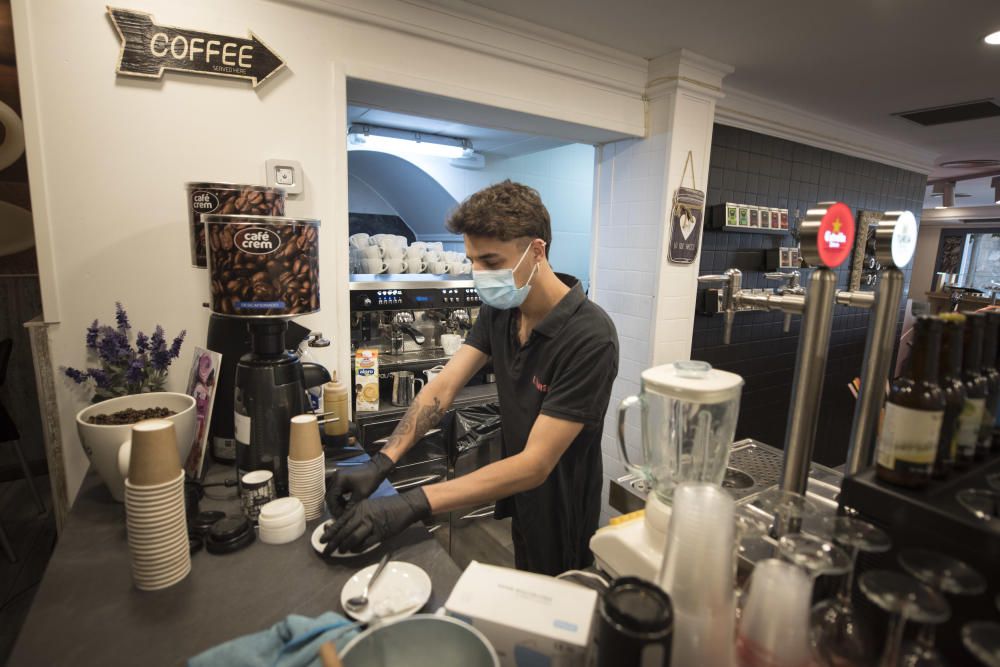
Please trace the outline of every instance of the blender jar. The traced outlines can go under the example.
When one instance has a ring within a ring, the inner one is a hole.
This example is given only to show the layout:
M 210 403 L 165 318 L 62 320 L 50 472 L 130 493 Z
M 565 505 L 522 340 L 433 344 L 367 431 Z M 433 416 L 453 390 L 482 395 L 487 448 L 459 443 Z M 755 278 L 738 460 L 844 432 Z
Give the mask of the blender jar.
M 640 475 L 661 500 L 668 502 L 675 486 L 685 480 L 721 484 L 724 477 L 735 432 L 743 381 L 740 375 L 712 368 L 710 364 L 698 361 L 680 361 L 647 369 L 641 375 L 641 391 L 639 395 L 627 397 L 619 405 L 618 438 L 624 463 L 628 469 Z M 625 426 L 628 409 L 636 406 L 640 407 L 643 463 L 635 464 L 630 461 L 625 441 Z

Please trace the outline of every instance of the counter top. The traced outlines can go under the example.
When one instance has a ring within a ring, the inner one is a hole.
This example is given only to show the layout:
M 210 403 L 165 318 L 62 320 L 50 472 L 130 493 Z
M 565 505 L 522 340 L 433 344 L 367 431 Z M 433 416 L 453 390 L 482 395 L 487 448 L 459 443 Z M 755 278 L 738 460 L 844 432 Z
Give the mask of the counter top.
M 350 560 L 328 561 L 313 551 L 308 538 L 321 520 L 310 521 L 305 534 L 292 544 L 268 545 L 257 541 L 241 552 L 217 557 L 202 550 L 192 556 L 192 570 L 186 579 L 170 588 L 154 592 L 141 592 L 132 585 L 125 529 L 125 512 L 91 469 L 85 479 L 59 540 L 9 661 L 9 666 L 68 665 L 182 665 L 192 656 L 224 641 L 266 628 L 293 612 L 311 617 L 330 610 L 343 613 L 339 599 L 342 586 L 355 571 L 379 560 L 383 548 Z M 431 578 L 434 590 L 425 611 L 443 605 L 461 572 L 446 552 L 422 526 L 412 527 L 386 545 L 397 550 L 393 558 L 421 566 Z M 229 496 L 228 500 L 202 500 L 201 510 L 221 509 L 233 514 L 239 511 L 234 489 L 211 488 L 207 492 Z M 228 467 L 213 466 L 208 479 L 221 479 L 232 473 Z
M 488 384 L 474 385 L 463 387 L 456 395 L 452 403 L 452 408 L 459 408 L 469 405 L 497 401 L 497 389 L 496 384 Z M 388 400 L 381 402 L 385 406 L 377 411 L 368 412 L 356 411 L 354 415 L 354 421 L 359 424 L 375 419 L 402 416 L 410 408 L 393 406 Z

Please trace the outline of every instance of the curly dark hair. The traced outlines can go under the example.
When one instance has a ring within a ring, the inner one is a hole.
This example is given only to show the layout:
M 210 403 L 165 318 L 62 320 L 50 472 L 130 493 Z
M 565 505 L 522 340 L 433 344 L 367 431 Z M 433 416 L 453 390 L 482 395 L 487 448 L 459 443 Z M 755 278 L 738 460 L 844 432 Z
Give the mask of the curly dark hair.
M 550 216 L 537 191 L 530 187 L 507 179 L 476 192 L 465 200 L 450 214 L 445 226 L 451 233 L 492 238 L 507 241 L 524 238 L 529 239 L 539 238 L 546 242 L 546 256 L 551 245 L 551 227 Z

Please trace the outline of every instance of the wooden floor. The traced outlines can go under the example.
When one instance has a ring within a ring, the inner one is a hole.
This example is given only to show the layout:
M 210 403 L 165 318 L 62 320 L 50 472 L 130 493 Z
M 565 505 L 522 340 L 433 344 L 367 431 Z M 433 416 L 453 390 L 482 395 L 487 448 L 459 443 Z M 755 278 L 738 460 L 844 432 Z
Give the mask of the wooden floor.
M 0 484 L 0 523 L 5 531 L 18 559 L 12 564 L 0 550 L 0 633 L 0 665 L 5 664 L 30 607 L 55 544 L 56 536 L 54 519 L 51 510 L 41 516 L 24 479 Z M 35 477 L 35 484 L 47 508 L 51 508 L 49 481 L 46 477 Z

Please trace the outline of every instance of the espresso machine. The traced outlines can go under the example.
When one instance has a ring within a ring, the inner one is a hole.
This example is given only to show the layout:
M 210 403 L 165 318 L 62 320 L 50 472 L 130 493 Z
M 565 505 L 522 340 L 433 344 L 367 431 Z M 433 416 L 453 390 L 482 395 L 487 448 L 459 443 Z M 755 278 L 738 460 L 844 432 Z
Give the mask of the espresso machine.
M 386 275 L 359 275 L 350 284 L 351 332 L 351 350 L 374 349 L 379 351 L 380 396 L 385 400 L 393 395 L 394 373 L 410 371 L 417 378 L 427 378 L 427 372 L 447 363 L 449 357 L 443 349 L 441 337 L 446 334 L 456 334 L 464 338 L 478 315 L 481 303 L 472 281 L 465 275 L 430 276 L 419 274 Z M 483 384 L 486 373 L 481 371 L 469 384 Z

